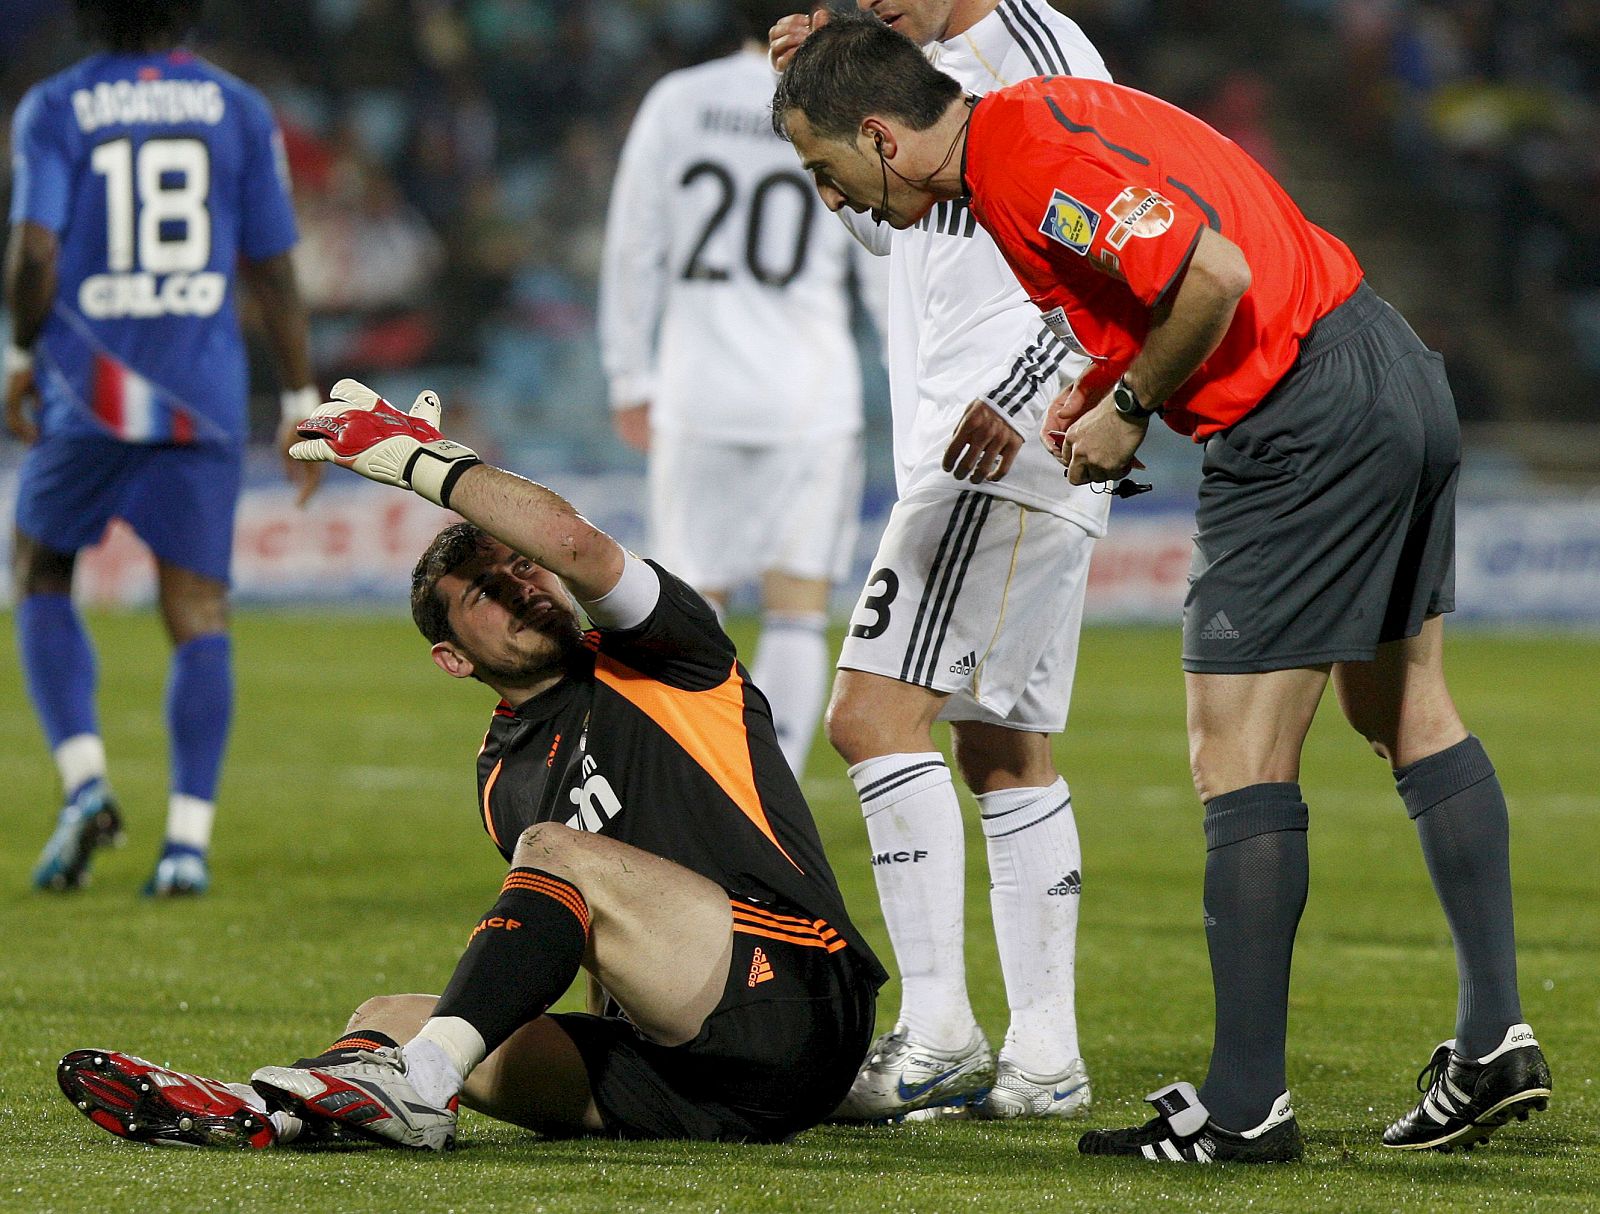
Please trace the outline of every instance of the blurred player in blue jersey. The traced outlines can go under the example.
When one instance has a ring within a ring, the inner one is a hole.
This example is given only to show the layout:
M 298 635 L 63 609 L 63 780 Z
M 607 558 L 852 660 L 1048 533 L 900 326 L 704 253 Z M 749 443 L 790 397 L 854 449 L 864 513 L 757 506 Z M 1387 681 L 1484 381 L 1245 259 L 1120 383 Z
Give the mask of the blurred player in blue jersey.
M 247 365 L 233 297 L 237 279 L 259 303 L 281 376 L 285 422 L 303 417 L 317 402 L 307 351 L 305 316 L 289 257 L 296 235 L 282 142 L 262 96 L 180 47 L 201 0 L 76 0 L 83 33 L 105 49 L 31 89 L 16 111 L 13 131 L 14 185 L 4 283 L 14 328 L 5 363 L 5 420 L 12 434 L 30 446 L 19 476 L 14 555 L 18 642 L 28 686 L 61 776 L 67 803 L 32 875 L 40 889 L 74 889 L 84 884 L 94 849 L 121 836 L 96 714 L 94 652 L 71 598 L 76 553 L 99 540 L 113 516 L 128 522 L 157 558 L 160 609 L 174 649 L 165 705 L 171 753 L 171 798 L 164 846 L 145 893 L 163 895 L 204 893 L 215 795 L 233 704 L 227 597 L 233 529 L 246 435 Z M 317 482 L 286 460 L 303 503 Z

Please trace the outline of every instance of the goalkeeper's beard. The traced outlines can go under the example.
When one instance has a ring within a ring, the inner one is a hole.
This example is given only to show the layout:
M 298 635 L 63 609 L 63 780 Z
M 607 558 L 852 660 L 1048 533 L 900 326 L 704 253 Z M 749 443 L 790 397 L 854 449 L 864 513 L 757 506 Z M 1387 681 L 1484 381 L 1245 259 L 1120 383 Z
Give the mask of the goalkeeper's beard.
M 553 610 L 524 621 L 527 630 L 537 633 L 550 643 L 548 647 L 517 662 L 500 662 L 462 649 L 473 664 L 473 676 L 492 687 L 522 688 L 568 673 L 576 657 L 583 651 L 582 634 L 575 611 L 558 603 Z

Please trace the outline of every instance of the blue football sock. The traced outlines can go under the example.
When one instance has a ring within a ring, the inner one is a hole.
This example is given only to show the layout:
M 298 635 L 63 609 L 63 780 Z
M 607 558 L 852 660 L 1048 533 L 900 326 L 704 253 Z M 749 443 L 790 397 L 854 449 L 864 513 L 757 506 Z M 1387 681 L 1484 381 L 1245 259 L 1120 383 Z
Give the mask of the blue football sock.
M 208 802 L 214 801 L 231 720 L 233 693 L 230 638 L 224 633 L 212 633 L 195 638 L 174 649 L 166 698 L 166 713 L 171 749 L 172 791 Z
M 95 656 L 88 634 L 68 594 L 32 594 L 23 599 L 16 610 L 16 626 L 19 649 L 28 689 L 51 750 L 67 739 L 86 734 L 98 734 L 95 698 L 97 675 Z

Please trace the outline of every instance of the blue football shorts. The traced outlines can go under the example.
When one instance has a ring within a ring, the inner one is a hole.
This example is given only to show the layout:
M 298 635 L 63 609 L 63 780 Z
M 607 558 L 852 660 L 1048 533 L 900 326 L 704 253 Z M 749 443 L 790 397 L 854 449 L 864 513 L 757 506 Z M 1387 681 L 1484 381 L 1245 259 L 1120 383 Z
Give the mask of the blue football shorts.
M 19 475 L 15 525 L 20 532 L 46 548 L 69 553 L 98 542 L 112 518 L 122 518 L 161 561 L 227 584 L 230 574 L 235 512 L 241 485 L 244 453 L 241 445 L 198 444 L 188 445 L 127 443 L 101 435 L 43 436 L 27 453 Z

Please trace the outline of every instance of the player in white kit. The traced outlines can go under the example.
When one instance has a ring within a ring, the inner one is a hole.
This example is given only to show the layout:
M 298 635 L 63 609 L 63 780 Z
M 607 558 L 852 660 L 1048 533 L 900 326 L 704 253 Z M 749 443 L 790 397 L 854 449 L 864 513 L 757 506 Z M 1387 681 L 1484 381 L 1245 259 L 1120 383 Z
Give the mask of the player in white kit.
M 856 263 L 870 261 L 822 205 L 789 146 L 771 130 L 770 103 L 777 77 L 765 58 L 765 32 L 778 17 L 804 9 L 798 0 L 739 0 L 734 6 L 747 39 L 738 53 L 662 77 L 643 100 L 624 147 L 610 202 L 601 286 L 601 341 L 615 424 L 622 439 L 649 453 L 651 552 L 722 609 L 734 588 L 759 577 L 762 587 L 762 631 L 751 673 L 769 695 L 781 746 L 793 770 L 801 775 L 821 711 L 828 672 L 826 612 L 830 583 L 847 573 L 858 525 L 862 481 L 860 372 L 850 321 L 849 279 Z
M 888 360 L 899 493 L 845 641 L 828 716 L 828 737 L 847 762 L 865 814 L 875 878 L 903 985 L 896 1027 L 877 1041 L 839 1115 L 864 1120 L 893 1119 L 924 1109 L 997 1117 L 1083 1114 L 1091 1091 L 1077 1040 L 1074 973 L 1081 863 L 1069 788 L 1053 767 L 1050 736 L 1067 722 L 1091 547 L 1106 525 L 1110 497 L 1070 485 L 1037 436 L 1044 408 L 1089 365 L 1064 321 L 1038 314 L 987 235 L 959 201 L 940 203 L 912 229 L 895 232 L 864 214 L 840 213 L 871 251 L 889 255 Z M 858 0 L 859 5 L 923 46 L 935 66 L 978 95 L 1039 74 L 1109 77 L 1098 53 L 1075 24 L 1038 0 Z M 935 720 L 951 721 L 954 758 L 980 806 L 991 875 L 991 904 L 1011 1021 L 997 1061 L 973 1014 L 966 986 L 963 944 L 964 833 L 953 778 L 931 738 Z M 803 16 L 782 21 L 771 30 L 770 56 L 781 67 L 810 28 Z

